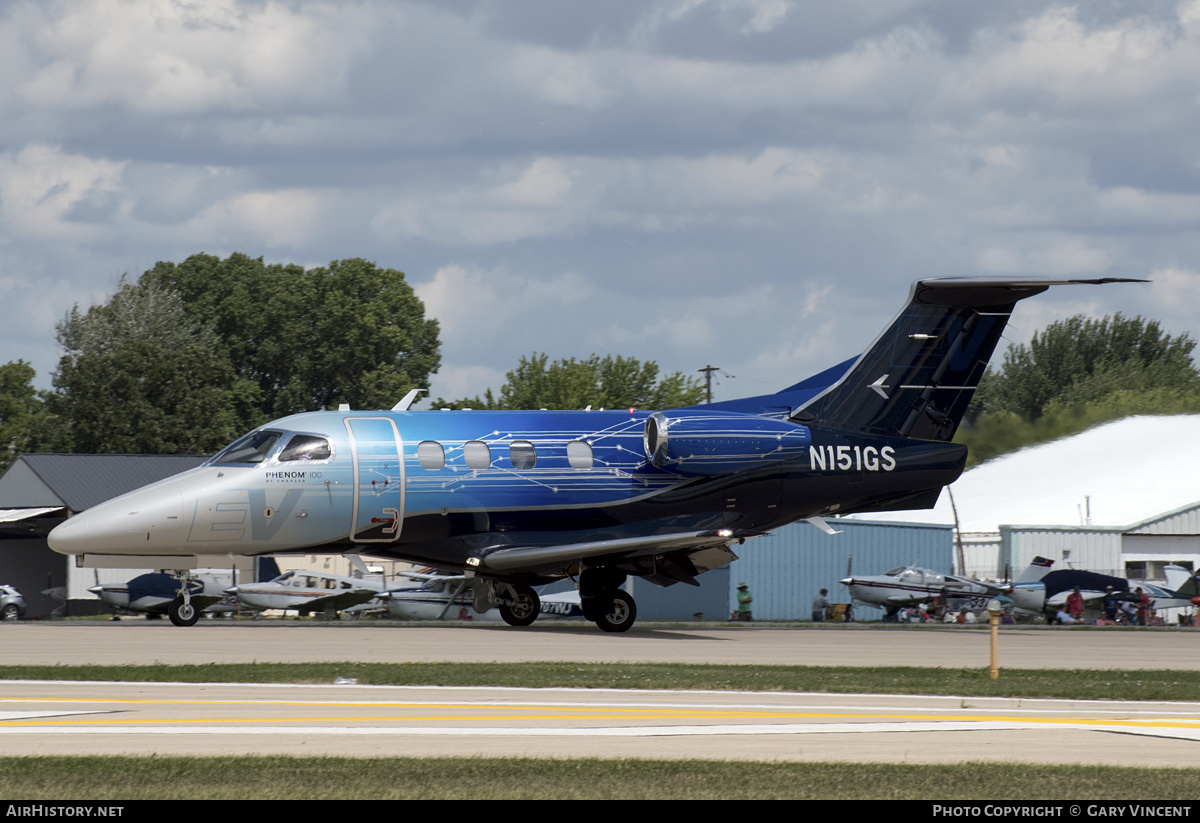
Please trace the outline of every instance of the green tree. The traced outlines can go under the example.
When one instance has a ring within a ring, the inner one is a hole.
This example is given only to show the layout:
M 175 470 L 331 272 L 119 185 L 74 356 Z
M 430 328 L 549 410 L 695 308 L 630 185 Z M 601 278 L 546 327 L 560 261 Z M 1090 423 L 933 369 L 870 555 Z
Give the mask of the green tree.
M 161 262 L 143 276 L 143 281 L 154 282 L 178 294 L 189 317 L 211 323 L 237 375 L 253 384 L 259 392 L 254 404 L 263 419 L 349 403 L 353 408 L 389 408 L 412 388 L 428 385 L 429 377 L 441 363 L 437 320 L 425 318 L 424 307 L 401 272 L 359 259 L 333 261 L 326 267 L 307 269 L 294 265 L 266 265 L 262 259 L 234 253 L 225 259 L 199 253 L 178 264 Z
M 550 362 L 546 354 L 534 352 L 530 357 L 522 356 L 517 368 L 509 372 L 497 399 L 489 388 L 483 398 L 477 397 L 457 401 L 435 400 L 434 407 L 467 407 L 479 409 L 553 409 L 618 408 L 663 409 L 694 405 L 703 401 L 705 395 L 703 386 L 698 379 L 676 372 L 660 377 L 658 365 L 653 361 L 641 362 L 634 358 L 593 355 L 585 360 L 567 359 Z
M 1010 346 L 1000 369 L 986 372 L 968 412 L 967 424 L 960 428 L 954 440 L 969 446 L 969 465 L 1030 445 L 1074 434 L 1098 424 L 1135 414 L 1176 414 L 1200 412 L 1200 377 L 1190 356 L 1195 344 L 1186 333 L 1173 337 L 1163 333 L 1158 323 L 1116 314 L 1099 320 L 1078 316 L 1048 325 L 1028 346 Z
M 212 350 L 194 344 L 172 349 L 152 339 L 135 340 L 108 354 L 87 353 L 63 360 L 53 382 L 58 391 L 48 397 L 47 406 L 59 421 L 65 421 L 72 451 L 87 453 L 205 454 L 214 452 L 242 432 L 231 387 L 235 379 L 230 365 Z
M 0 365 L 0 473 L 6 470 L 18 454 L 28 449 L 34 421 L 41 410 L 41 402 L 33 385 L 35 370 L 23 359 Z
M 44 413 L 30 445 L 38 448 L 93 453 L 208 453 L 216 450 L 242 431 L 248 409 L 240 396 L 252 388 L 241 384 L 220 350 L 213 328 L 188 316 L 178 295 L 153 282 L 123 282 L 109 301 L 81 312 L 77 305 L 58 326 L 58 339 L 65 352 L 53 377 L 54 391 L 45 396 Z
M 1076 406 L 1101 400 L 1117 390 L 1142 391 L 1166 387 L 1192 392 L 1200 388 L 1200 379 L 1190 357 L 1195 343 L 1186 333 L 1174 337 L 1163 333 L 1157 321 L 1147 321 L 1140 317 L 1128 318 L 1120 314 L 1094 319 L 1080 315 L 1050 324 L 1025 345 L 1010 346 L 998 371 L 989 370 L 980 384 L 967 415 L 975 419 L 988 412 L 1009 411 L 1026 420 L 1035 420 L 1052 408 Z

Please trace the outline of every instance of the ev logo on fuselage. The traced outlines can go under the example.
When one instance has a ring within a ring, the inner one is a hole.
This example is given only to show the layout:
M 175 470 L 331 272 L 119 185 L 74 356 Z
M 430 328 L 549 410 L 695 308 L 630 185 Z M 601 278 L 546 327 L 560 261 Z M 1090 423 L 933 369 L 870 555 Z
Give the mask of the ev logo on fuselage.
M 879 448 L 872 446 L 827 446 L 809 446 L 810 470 L 833 471 L 892 471 L 896 468 L 895 449 L 889 445 Z

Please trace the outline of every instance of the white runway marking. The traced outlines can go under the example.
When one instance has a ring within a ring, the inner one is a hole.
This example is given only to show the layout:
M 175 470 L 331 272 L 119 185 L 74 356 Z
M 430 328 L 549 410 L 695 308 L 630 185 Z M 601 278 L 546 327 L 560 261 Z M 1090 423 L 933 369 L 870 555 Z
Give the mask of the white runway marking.
M 1177 702 L 1130 702 L 800 693 L 520 689 L 121 683 L 40 683 L 0 680 L 0 739 L 28 753 L 145 754 L 326 754 L 342 756 L 579 756 L 882 761 L 895 762 L 958 762 L 966 751 L 982 759 L 1060 762 L 1063 751 L 1079 751 L 1082 758 L 1108 746 L 1125 758 L 1123 764 L 1189 762 L 1200 753 L 1200 704 Z M 1119 745 L 1103 742 L 1120 733 Z
M 41 718 L 59 717 L 92 714 L 105 714 L 109 712 L 105 711 L 88 711 L 63 710 L 59 711 L 36 711 L 28 712 L 6 711 L 0 711 L 0 723 L 7 721 L 14 721 L 29 720 Z
M 731 735 L 781 735 L 1007 731 L 1028 730 L 1047 731 L 1044 723 L 947 721 L 943 722 L 756 724 L 696 726 L 692 725 L 668 726 L 582 728 L 477 727 L 307 726 L 266 727 L 258 726 L 158 726 L 151 727 L 73 726 L 69 728 L 41 726 L 0 728 L 0 735 L 138 735 L 337 736 L 423 736 L 544 737 L 665 737 Z M 1182 729 L 1165 727 L 1135 728 L 1111 725 L 1071 723 L 1073 729 L 1200 741 L 1200 729 Z

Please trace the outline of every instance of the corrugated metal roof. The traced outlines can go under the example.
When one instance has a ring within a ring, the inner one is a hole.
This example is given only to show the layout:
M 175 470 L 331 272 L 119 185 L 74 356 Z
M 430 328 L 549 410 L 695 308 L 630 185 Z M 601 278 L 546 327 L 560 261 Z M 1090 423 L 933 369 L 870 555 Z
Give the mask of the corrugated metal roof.
M 996 532 L 1000 525 L 1032 524 L 1057 525 L 1129 526 L 1200 501 L 1200 436 L 1200 415 L 1132 417 L 1097 427 L 1069 438 L 1035 446 L 992 460 L 968 471 L 951 487 L 963 532 Z M 943 493 L 935 509 L 870 515 L 895 521 L 955 523 L 948 494 Z
M 107 455 L 63 454 L 22 454 L 10 471 L 20 462 L 48 487 L 58 499 L 39 501 L 42 505 L 64 504 L 73 512 L 79 512 L 117 496 L 200 465 L 208 457 L 197 455 Z M 15 507 L 29 504 L 25 501 L 13 502 L 0 498 L 0 507 Z
M 1145 534 L 1200 534 L 1200 500 L 1196 503 L 1168 512 L 1131 526 L 1128 530 L 1130 533 Z

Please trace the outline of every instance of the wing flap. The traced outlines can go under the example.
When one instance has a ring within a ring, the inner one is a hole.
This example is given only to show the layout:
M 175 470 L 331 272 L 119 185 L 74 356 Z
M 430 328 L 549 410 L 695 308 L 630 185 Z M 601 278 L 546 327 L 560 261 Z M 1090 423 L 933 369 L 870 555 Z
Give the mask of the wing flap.
M 683 550 L 694 550 L 728 545 L 755 536 L 762 536 L 763 532 L 726 530 L 722 529 L 661 535 L 644 536 L 545 546 L 505 548 L 494 550 L 481 559 L 480 570 L 511 573 L 522 571 L 531 571 L 550 566 L 567 566 L 581 561 L 601 559 L 628 559 L 650 555 Z

